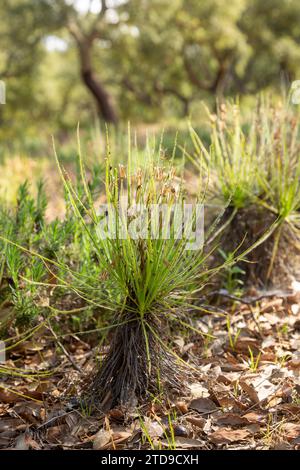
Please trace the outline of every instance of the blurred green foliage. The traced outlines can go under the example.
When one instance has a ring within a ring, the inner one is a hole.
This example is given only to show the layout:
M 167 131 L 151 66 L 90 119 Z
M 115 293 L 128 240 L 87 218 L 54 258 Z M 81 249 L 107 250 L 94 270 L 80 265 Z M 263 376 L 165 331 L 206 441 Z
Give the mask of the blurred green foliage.
M 279 94 L 283 82 L 287 84 L 298 77 L 300 53 L 300 5 L 298 0 L 233 0 L 229 3 L 225 0 L 101 0 L 38 0 L 2 0 L 0 7 L 1 20 L 0 31 L 0 79 L 5 81 L 7 86 L 7 104 L 0 107 L 0 134 L 8 145 L 12 139 L 24 140 L 25 130 L 30 145 L 34 147 L 34 136 L 53 133 L 62 137 L 80 121 L 82 126 L 90 126 L 104 109 L 93 90 L 95 84 L 101 86 L 116 121 L 123 122 L 129 120 L 134 123 L 168 123 L 175 127 L 179 118 L 191 116 L 194 123 L 201 123 L 203 114 L 202 99 L 214 106 L 216 97 L 240 95 L 248 97 L 262 90 L 271 89 Z M 83 78 L 88 69 L 90 76 Z M 88 84 L 91 77 L 95 83 Z

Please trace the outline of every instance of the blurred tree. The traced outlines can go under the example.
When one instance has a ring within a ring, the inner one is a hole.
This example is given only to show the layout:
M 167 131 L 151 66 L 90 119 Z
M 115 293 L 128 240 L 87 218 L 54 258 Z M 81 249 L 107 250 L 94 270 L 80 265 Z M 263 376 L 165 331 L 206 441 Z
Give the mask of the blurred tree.
M 115 54 L 123 50 L 119 62 L 123 75 L 120 85 L 139 100 L 148 106 L 156 106 L 161 108 L 162 100 L 171 95 L 179 105 L 181 115 L 188 115 L 193 101 L 207 93 L 221 96 L 226 90 L 232 78 L 234 71 L 244 71 L 250 52 L 246 36 L 240 29 L 238 23 L 245 9 L 247 0 L 233 0 L 229 3 L 222 0 L 172 0 L 129 0 L 122 8 L 128 15 L 128 34 L 120 37 L 118 45 L 114 47 Z M 135 30 L 134 36 L 129 26 Z
M 44 58 L 44 49 L 42 43 L 44 37 L 56 28 L 60 21 L 54 9 L 50 0 L 41 0 L 37 2 L 30 0 L 2 0 L 0 4 L 0 15 L 1 19 L 0 28 L 0 79 L 6 81 L 7 97 L 7 104 L 0 107 L 1 117 L 1 123 L 7 136 L 12 132 L 24 126 L 24 109 L 28 118 L 36 119 L 38 102 L 37 95 L 37 89 L 39 77 L 38 72 L 39 65 Z
M 95 109 L 105 121 L 115 123 L 119 120 L 155 121 L 188 115 L 195 110 L 203 98 L 214 101 L 216 96 L 222 99 L 222 95 L 252 94 L 269 87 L 279 90 L 282 75 L 289 81 L 300 77 L 300 0 L 263 0 L 201 0 L 85 0 L 2 0 L 0 7 L 1 21 L 0 30 L 0 79 L 8 80 L 9 99 L 4 112 L 8 126 L 13 118 L 22 124 L 20 116 L 25 114 L 38 123 L 49 122 L 49 117 L 64 129 L 79 119 L 88 124 L 88 114 Z M 66 48 L 53 50 L 46 44 L 50 34 L 63 39 Z M 76 64 L 79 57 L 79 73 Z
M 192 102 L 210 93 L 214 98 L 239 93 L 255 93 L 271 85 L 279 88 L 281 74 L 290 80 L 295 78 L 300 65 L 300 0 L 234 0 L 230 2 L 223 0 L 171 0 L 131 0 L 124 5 L 124 9 L 129 13 L 129 23 L 139 31 L 132 46 L 133 39 L 128 36 L 128 54 L 131 59 L 129 65 L 124 54 L 121 62 L 126 74 L 126 79 L 121 84 L 139 99 L 152 106 L 162 102 L 163 96 L 172 95 L 181 105 L 182 115 L 188 114 Z
M 40 60 L 42 51 L 39 46 L 45 34 L 57 26 L 59 19 L 54 13 L 50 0 L 39 0 L 39 2 L 34 2 L 31 0 L 2 0 L 0 6 L 1 23 L 0 24 L 0 40 L 1 44 L 0 61 L 0 75 L 4 80 L 13 77 L 23 77 L 32 73 Z
M 76 46 L 78 50 L 81 77 L 85 85 L 91 93 L 96 101 L 99 113 L 106 122 L 116 124 L 118 119 L 117 114 L 110 95 L 98 75 L 97 78 L 93 65 L 93 50 L 95 42 L 101 40 L 110 40 L 109 30 L 111 25 L 107 22 L 106 13 L 108 9 L 106 0 L 101 0 L 101 5 L 98 13 L 94 13 L 92 9 L 93 3 L 91 0 L 85 13 L 83 13 L 76 8 L 76 4 L 68 2 L 65 0 L 55 0 L 61 10 L 63 15 L 66 19 L 65 26 L 75 41 Z
M 235 75 L 232 88 L 234 92 L 247 93 L 255 93 L 271 85 L 278 87 L 282 77 L 287 84 L 298 77 L 300 73 L 300 5 L 299 0 L 248 0 L 246 9 L 239 22 L 239 26 L 247 38 L 250 50 L 250 55 L 248 58 L 243 74 Z

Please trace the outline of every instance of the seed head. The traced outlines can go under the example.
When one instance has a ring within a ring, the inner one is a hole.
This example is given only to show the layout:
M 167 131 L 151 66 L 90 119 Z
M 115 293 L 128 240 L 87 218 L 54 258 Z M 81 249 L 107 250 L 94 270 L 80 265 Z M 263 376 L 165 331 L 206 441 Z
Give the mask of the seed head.
M 124 165 L 120 164 L 119 165 L 119 177 L 122 179 L 126 178 L 127 174 L 126 176 L 126 169 Z

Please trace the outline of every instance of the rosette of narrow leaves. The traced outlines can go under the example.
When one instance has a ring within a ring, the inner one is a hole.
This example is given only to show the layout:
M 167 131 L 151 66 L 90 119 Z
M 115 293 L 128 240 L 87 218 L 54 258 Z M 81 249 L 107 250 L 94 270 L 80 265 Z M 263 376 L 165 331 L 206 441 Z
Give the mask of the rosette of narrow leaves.
M 174 364 L 174 356 L 167 346 L 168 325 L 171 320 L 185 324 L 182 314 L 192 307 L 193 298 L 204 286 L 210 276 L 222 267 L 207 268 L 208 250 L 204 251 L 203 240 L 201 236 L 201 205 L 203 201 L 203 193 L 194 203 L 187 218 L 181 219 L 186 199 L 182 176 L 176 176 L 173 158 L 169 162 L 156 156 L 150 153 L 143 163 L 134 163 L 129 149 L 128 161 L 117 168 L 112 167 L 108 151 L 105 175 L 105 211 L 92 199 L 80 151 L 80 164 L 85 203 L 78 195 L 70 179 L 57 160 L 61 176 L 73 210 L 84 228 L 95 253 L 95 263 L 100 269 L 99 286 L 94 301 L 100 303 L 111 315 L 111 325 L 115 328 L 108 353 L 94 379 L 91 389 L 91 396 L 99 405 L 135 402 L 148 393 L 157 392 L 160 386 L 160 378 L 173 387 L 180 387 Z M 196 240 L 196 225 L 198 229 L 197 236 L 201 238 Z

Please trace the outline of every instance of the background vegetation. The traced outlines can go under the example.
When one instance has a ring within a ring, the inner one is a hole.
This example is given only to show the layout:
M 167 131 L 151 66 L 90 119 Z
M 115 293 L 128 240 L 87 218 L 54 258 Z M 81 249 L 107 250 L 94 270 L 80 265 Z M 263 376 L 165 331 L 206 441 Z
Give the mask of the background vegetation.
M 229 4 L 224 0 L 206 0 L 202 2 L 195 0 L 79 0 L 2 0 L 0 8 L 1 17 L 0 38 L 0 77 L 7 84 L 7 105 L 1 107 L 1 133 L 7 144 L 16 145 L 16 139 L 27 142 L 32 152 L 36 144 L 35 137 L 54 132 L 64 135 L 80 121 L 83 126 L 90 126 L 98 113 L 99 119 L 119 124 L 128 120 L 137 124 L 171 123 L 190 114 L 195 122 L 201 122 L 203 110 L 200 104 L 203 99 L 214 105 L 216 97 L 241 95 L 245 101 L 258 92 L 269 89 L 279 94 L 283 83 L 287 84 L 299 76 L 300 44 L 300 9 L 298 0 L 234 0 Z

